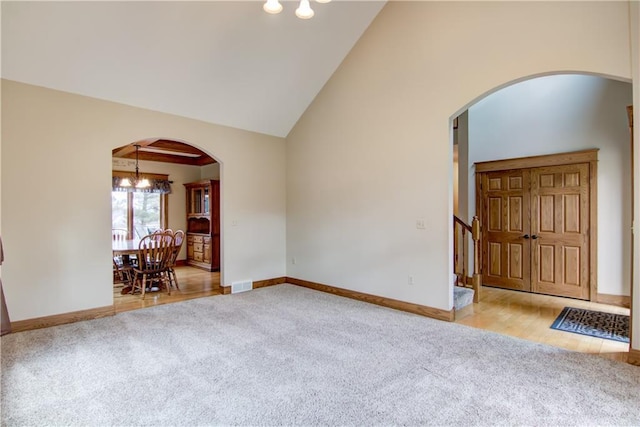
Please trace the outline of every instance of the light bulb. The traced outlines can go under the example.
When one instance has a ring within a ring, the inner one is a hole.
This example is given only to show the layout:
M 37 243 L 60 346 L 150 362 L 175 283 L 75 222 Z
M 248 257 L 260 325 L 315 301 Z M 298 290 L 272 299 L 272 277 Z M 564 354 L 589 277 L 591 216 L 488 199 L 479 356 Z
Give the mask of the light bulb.
M 150 183 L 148 179 L 144 178 L 141 180 L 136 184 L 136 188 L 148 188 L 150 185 Z
M 328 3 L 332 0 L 316 0 L 317 3 Z
M 276 14 L 281 12 L 283 10 L 283 6 L 280 4 L 278 0 L 267 0 L 265 4 L 263 6 L 263 10 L 268 13 L 272 14 Z
M 314 16 L 314 12 L 311 8 L 310 5 L 309 0 L 301 0 L 300 3 L 299 7 L 297 8 L 295 12 L 296 16 L 302 19 L 308 19 Z
M 131 181 L 127 178 L 122 178 L 120 182 L 120 186 L 123 187 L 128 187 L 132 186 Z

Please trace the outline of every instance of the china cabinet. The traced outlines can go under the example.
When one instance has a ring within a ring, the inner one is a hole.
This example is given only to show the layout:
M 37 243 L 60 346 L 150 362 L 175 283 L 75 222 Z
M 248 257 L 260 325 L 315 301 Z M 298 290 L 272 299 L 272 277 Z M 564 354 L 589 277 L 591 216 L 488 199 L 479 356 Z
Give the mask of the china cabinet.
M 211 271 L 218 271 L 220 267 L 220 209 L 219 180 L 202 180 L 195 182 L 184 184 L 186 189 L 186 205 L 187 227 L 186 237 L 187 255 L 187 264 Z

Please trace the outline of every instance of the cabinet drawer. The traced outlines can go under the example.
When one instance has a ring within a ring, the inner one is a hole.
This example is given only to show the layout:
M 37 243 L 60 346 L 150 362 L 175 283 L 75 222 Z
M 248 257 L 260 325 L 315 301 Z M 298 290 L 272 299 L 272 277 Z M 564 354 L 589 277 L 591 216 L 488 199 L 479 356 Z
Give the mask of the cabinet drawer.
M 203 243 L 203 236 L 192 236 L 193 238 L 193 242 L 196 243 Z
M 193 248 L 194 248 L 194 252 L 203 252 L 203 244 L 201 243 L 194 243 Z
M 211 262 L 211 246 L 207 244 L 205 244 L 204 247 L 203 256 L 204 262 L 209 263 Z
M 203 253 L 201 252 L 195 252 L 194 255 L 193 259 L 196 261 L 198 261 L 202 262 L 203 260 Z
M 203 243 L 206 244 L 210 244 L 211 241 L 211 237 L 207 237 L 209 236 L 205 237 L 204 236 Z
M 193 243 L 194 239 L 194 236 L 190 235 L 187 235 L 187 242 L 189 243 Z

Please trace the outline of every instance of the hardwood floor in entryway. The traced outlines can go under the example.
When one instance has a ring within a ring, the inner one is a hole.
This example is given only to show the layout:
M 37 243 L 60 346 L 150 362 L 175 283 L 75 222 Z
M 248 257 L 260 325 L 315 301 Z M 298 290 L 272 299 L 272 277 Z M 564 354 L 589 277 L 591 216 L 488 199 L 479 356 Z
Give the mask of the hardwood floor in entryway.
M 480 304 L 473 304 L 462 309 L 456 316 L 456 323 L 462 324 L 511 336 L 580 352 L 596 354 L 600 356 L 620 361 L 626 362 L 629 344 L 550 329 L 551 325 L 565 306 L 629 315 L 630 309 L 568 298 L 557 297 L 488 287 L 482 287 Z

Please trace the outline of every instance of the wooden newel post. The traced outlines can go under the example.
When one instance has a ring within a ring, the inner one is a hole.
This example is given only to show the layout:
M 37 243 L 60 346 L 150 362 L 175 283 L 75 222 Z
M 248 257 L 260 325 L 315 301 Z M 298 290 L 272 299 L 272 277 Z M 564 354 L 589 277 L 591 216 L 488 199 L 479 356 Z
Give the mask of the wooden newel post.
M 467 284 L 467 253 L 466 255 L 467 241 L 466 233 L 467 229 L 465 227 L 461 227 L 462 234 L 462 238 L 461 242 L 462 246 L 462 283 L 465 287 Z
M 472 236 L 474 248 L 474 266 L 473 283 L 472 283 L 474 291 L 474 303 L 479 302 L 481 285 L 480 262 L 479 252 L 480 250 L 480 223 L 478 217 L 474 215 L 472 222 Z

